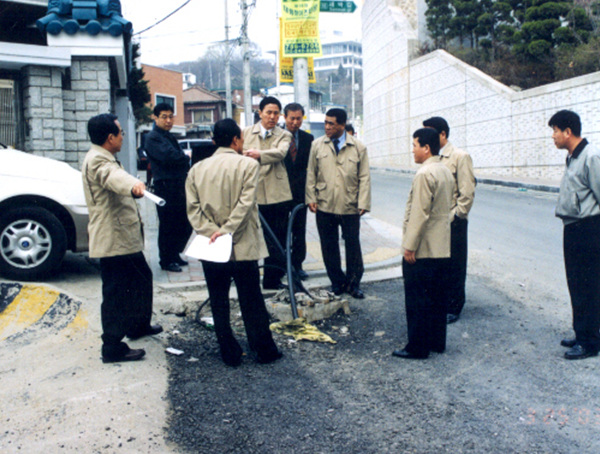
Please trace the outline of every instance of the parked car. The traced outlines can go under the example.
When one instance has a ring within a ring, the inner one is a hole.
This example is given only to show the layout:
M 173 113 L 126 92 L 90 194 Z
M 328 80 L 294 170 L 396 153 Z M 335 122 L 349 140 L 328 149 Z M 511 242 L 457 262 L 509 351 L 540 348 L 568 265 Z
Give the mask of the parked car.
M 137 170 L 144 171 L 146 171 L 149 165 L 149 162 L 146 150 L 144 148 L 140 147 L 137 150 Z
M 183 150 L 191 159 L 191 165 L 193 165 L 197 162 L 211 156 L 215 152 L 218 147 L 215 145 L 211 139 L 184 139 L 178 141 L 181 146 Z
M 38 280 L 58 270 L 67 249 L 76 252 L 88 250 L 88 210 L 85 202 L 81 172 L 62 162 L 12 149 L 0 148 L 0 274 L 8 278 L 19 280 Z

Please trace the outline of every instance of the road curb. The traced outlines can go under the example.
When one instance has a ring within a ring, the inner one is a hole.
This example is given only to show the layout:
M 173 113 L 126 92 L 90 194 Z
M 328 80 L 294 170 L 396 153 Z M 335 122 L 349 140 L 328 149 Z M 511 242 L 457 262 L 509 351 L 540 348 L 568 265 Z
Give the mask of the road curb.
M 540 191 L 544 192 L 557 193 L 559 192 L 559 185 L 550 183 L 547 184 L 528 181 L 507 180 L 491 177 L 477 177 L 476 175 L 477 183 L 499 186 Z M 417 170 L 403 169 L 399 169 L 384 167 L 372 167 L 372 169 L 386 172 L 408 174 L 414 174 Z
M 206 290 L 206 280 L 200 280 L 202 281 L 175 283 L 155 283 L 154 285 L 162 290 L 175 292 L 180 291 L 197 291 Z M 397 256 L 386 260 L 365 265 L 365 274 L 396 268 L 401 268 L 402 260 L 402 256 Z M 326 270 L 322 269 L 323 270 L 307 271 L 310 279 L 318 279 L 327 278 Z M 315 288 L 327 287 L 329 283 L 326 284 Z M 373 282 L 371 279 L 367 282 Z

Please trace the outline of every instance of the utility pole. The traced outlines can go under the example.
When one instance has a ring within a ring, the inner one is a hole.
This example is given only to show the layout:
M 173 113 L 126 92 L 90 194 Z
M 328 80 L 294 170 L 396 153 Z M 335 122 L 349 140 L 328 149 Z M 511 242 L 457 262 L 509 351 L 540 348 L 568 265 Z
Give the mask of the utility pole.
M 352 84 L 351 88 L 352 112 L 352 121 L 354 121 L 355 117 L 355 102 L 356 98 L 355 93 L 355 71 L 354 56 L 352 56 L 351 61 L 351 84 Z
M 277 35 L 278 39 L 278 45 L 275 52 L 276 58 L 275 69 L 276 67 L 276 72 L 275 76 L 276 80 L 277 93 L 281 95 L 281 57 L 282 59 L 281 50 L 281 38 L 282 40 L 281 31 L 281 23 L 282 19 L 279 13 L 281 10 L 281 8 L 279 0 L 276 3 L 276 18 L 278 26 L 278 31 Z
M 226 102 L 226 118 L 232 118 L 232 104 L 231 81 L 230 65 L 231 59 L 231 46 L 229 40 L 229 32 L 228 9 L 228 0 L 224 0 L 225 26 L 226 57 L 225 64 L 225 80 Z
M 249 50 L 248 27 L 248 8 L 246 0 L 241 0 L 242 12 L 243 17 L 242 34 L 243 62 L 244 97 L 244 109 L 245 113 L 246 127 L 253 125 L 252 98 L 250 79 L 250 59 Z
M 330 92 L 330 103 L 333 104 L 333 93 L 334 95 L 333 88 L 333 74 L 332 72 L 329 76 L 330 82 L 330 88 L 329 86 Z
M 294 89 L 295 101 L 303 106 L 305 111 L 307 121 L 310 121 L 310 102 L 309 91 L 308 68 L 308 62 L 307 58 L 294 58 L 294 63 L 293 67 L 294 75 Z

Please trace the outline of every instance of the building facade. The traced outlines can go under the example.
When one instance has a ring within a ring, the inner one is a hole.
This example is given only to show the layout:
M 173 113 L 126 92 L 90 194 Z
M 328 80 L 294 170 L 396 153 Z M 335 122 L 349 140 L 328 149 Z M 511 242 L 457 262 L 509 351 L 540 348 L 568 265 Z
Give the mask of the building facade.
M 187 134 L 191 137 L 203 138 L 210 137 L 212 124 L 226 117 L 226 100 L 218 94 L 197 85 L 184 90 L 183 94 L 185 111 L 184 118 Z
M 179 137 L 185 137 L 185 131 L 183 85 L 183 74 L 182 72 L 145 64 L 141 64 L 144 74 L 144 80 L 148 81 L 148 87 L 151 97 L 149 108 L 153 109 L 158 103 L 164 103 L 168 104 L 173 108 L 174 120 L 174 124 L 171 133 Z M 153 125 L 145 125 L 140 128 L 143 131 L 149 131 Z
M 337 42 L 322 43 L 322 56 L 314 58 L 314 68 L 316 75 L 338 71 L 340 66 L 346 70 L 348 75 L 353 70 L 362 71 L 362 44 L 357 41 L 341 41 Z
M 112 112 L 118 115 L 124 130 L 130 133 L 130 138 L 124 142 L 121 159 L 127 169 L 134 172 L 135 166 L 134 118 L 127 94 L 127 76 L 131 61 L 130 44 L 132 25 L 120 15 L 120 2 L 113 0 L 106 2 L 40 1 L 39 0 L 1 2 L 0 9 L 0 142 L 24 151 L 64 161 L 79 169 L 90 144 L 87 134 L 87 122 L 89 118 L 100 113 Z

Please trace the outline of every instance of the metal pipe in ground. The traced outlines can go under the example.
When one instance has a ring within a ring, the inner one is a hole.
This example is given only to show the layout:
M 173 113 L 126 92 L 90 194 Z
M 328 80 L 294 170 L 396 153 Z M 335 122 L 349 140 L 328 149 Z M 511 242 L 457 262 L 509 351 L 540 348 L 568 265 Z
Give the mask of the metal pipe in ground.
M 279 242 L 274 233 L 259 211 L 259 216 L 264 230 L 269 238 L 283 257 L 285 257 L 286 265 L 286 270 L 288 278 L 288 288 L 293 318 L 298 318 L 297 304 L 295 297 L 295 289 L 297 288 L 309 296 L 311 296 L 304 286 L 301 280 L 298 276 L 291 262 L 291 253 L 292 231 L 293 222 L 296 215 L 305 205 L 303 204 L 298 204 L 292 211 L 289 217 L 288 222 L 286 236 L 286 246 L 285 250 Z

